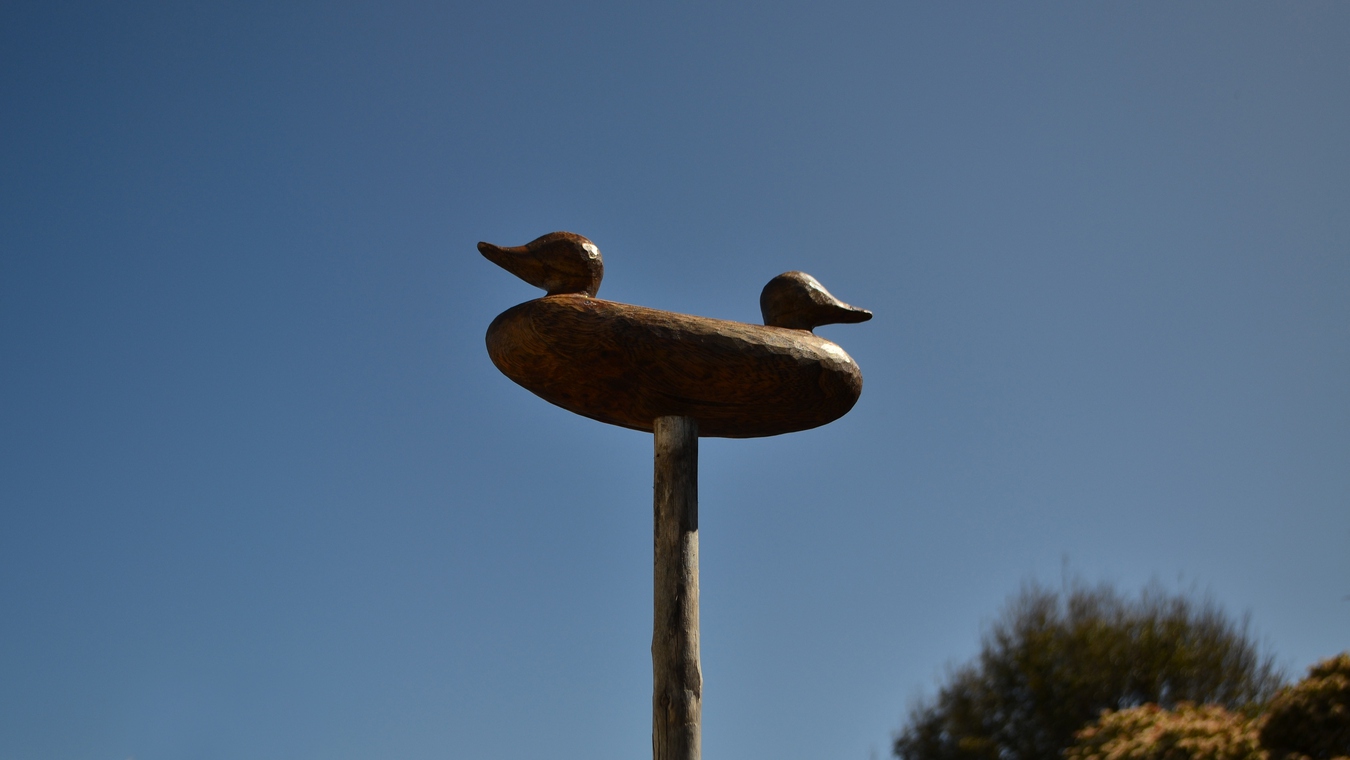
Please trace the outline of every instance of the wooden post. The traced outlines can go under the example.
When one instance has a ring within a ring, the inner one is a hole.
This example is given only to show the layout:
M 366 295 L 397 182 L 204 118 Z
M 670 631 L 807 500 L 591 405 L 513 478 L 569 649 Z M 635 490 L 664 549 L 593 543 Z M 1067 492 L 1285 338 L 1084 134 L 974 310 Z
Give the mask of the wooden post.
M 654 421 L 654 625 L 652 652 L 654 682 L 652 739 L 654 760 L 699 760 L 701 753 L 701 703 L 702 681 L 699 647 L 699 607 L 697 469 L 698 427 L 696 419 L 680 416 L 662 416 Z

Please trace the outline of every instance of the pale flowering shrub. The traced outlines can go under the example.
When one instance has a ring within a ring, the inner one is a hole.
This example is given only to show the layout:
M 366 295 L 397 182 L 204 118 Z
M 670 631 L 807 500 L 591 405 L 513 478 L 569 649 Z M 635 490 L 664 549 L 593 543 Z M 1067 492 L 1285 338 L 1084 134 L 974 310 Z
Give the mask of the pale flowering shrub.
M 1077 733 L 1075 743 L 1063 752 L 1066 760 L 1268 760 L 1267 753 L 1260 747 L 1258 722 L 1214 704 L 1199 705 L 1183 702 L 1170 712 L 1153 703 L 1118 711 L 1104 711 L 1100 717 Z

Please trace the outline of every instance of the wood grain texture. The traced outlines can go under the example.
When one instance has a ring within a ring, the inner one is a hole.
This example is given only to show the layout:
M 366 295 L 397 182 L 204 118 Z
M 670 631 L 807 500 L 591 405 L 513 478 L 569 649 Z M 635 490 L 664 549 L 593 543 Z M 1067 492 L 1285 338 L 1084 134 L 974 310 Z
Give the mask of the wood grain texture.
M 689 417 L 665 416 L 654 421 L 654 620 L 652 646 L 653 676 L 653 718 L 652 739 L 654 760 L 699 760 L 701 753 L 701 708 L 702 686 L 699 633 L 699 562 L 697 485 L 698 423 Z
M 871 319 L 872 312 L 845 303 L 832 295 L 811 275 L 798 271 L 789 271 L 775 277 L 761 291 L 760 304 L 765 325 L 807 330 L 826 324 L 863 322 Z
M 776 435 L 825 425 L 849 412 L 861 394 L 862 376 L 857 364 L 840 347 L 803 329 L 764 326 L 681 314 L 592 298 L 581 293 L 549 296 L 520 304 L 497 316 L 487 331 L 487 347 L 492 361 L 506 376 L 547 401 L 595 420 L 650 432 L 657 417 L 680 416 L 697 419 L 701 436 L 742 438 Z
M 478 244 L 479 251 L 485 257 L 529 283 L 544 290 L 550 295 L 573 293 L 595 296 L 602 281 L 604 270 L 603 259 L 598 248 L 588 239 L 574 233 L 559 231 L 542 236 L 523 246 L 504 247 L 484 242 Z

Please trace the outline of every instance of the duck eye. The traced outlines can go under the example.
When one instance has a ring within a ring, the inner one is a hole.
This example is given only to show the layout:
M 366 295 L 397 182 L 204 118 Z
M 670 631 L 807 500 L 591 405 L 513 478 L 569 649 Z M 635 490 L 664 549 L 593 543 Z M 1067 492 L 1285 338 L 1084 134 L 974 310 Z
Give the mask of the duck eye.
M 581 246 L 587 253 L 588 258 L 593 260 L 599 257 L 599 253 L 598 249 L 594 244 L 586 243 Z

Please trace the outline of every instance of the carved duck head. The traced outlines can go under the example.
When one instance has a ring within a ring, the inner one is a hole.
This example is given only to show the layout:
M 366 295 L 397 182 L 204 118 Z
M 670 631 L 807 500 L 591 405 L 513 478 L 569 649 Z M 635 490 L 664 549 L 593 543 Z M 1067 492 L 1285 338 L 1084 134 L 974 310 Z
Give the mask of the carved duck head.
M 603 262 L 599 249 L 586 237 L 571 232 L 559 231 L 542 236 L 523 246 L 503 247 L 484 242 L 478 243 L 478 249 L 485 257 L 530 284 L 543 289 L 550 295 L 577 293 L 595 297 L 603 277 Z
M 764 288 L 759 299 L 765 325 L 812 331 L 817 326 L 836 323 L 857 323 L 872 319 L 871 311 L 854 307 L 835 298 L 813 276 L 797 271 L 790 271 L 773 278 Z

